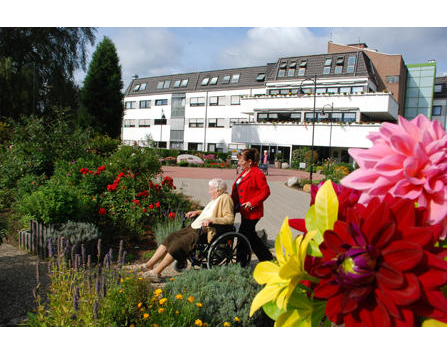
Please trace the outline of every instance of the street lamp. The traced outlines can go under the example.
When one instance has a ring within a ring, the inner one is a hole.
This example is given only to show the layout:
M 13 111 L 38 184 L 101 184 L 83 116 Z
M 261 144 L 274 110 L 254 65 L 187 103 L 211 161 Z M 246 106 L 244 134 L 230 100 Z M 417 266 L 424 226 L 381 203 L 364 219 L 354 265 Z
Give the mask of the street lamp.
M 323 106 L 322 110 L 322 114 L 325 115 L 325 107 L 330 107 L 331 109 L 331 116 L 329 120 L 330 124 L 330 131 L 329 148 L 329 158 L 332 158 L 331 153 L 331 141 L 332 129 L 333 111 L 333 103 L 329 104 L 327 104 Z
M 162 141 L 162 129 L 164 121 L 166 119 L 163 108 L 161 112 L 160 129 L 160 138 L 158 146 L 160 149 L 160 145 Z
M 314 93 L 313 107 L 312 128 L 312 137 L 311 146 L 310 177 L 310 184 L 312 185 L 313 168 L 314 146 L 314 130 L 315 126 L 316 110 L 316 91 L 317 75 L 312 76 L 314 77 L 309 77 L 304 79 L 301 83 L 298 90 L 299 94 L 303 95 L 305 93 L 302 89 L 304 82 L 308 81 L 312 81 L 314 84 L 314 90 L 313 95 Z

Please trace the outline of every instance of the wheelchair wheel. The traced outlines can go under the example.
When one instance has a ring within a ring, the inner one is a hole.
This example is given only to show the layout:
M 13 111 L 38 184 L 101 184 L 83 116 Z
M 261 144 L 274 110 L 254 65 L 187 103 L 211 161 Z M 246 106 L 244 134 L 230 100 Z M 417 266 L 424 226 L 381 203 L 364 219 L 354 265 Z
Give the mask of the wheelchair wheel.
M 220 236 L 212 242 L 209 249 L 207 259 L 207 267 L 210 268 L 214 266 L 221 265 L 235 264 L 238 263 L 243 267 L 247 267 L 251 260 L 251 254 L 252 252 L 250 244 L 247 238 L 242 234 L 235 232 L 229 232 Z
M 181 262 L 180 262 L 176 260 L 174 263 L 174 268 L 177 272 L 181 273 L 186 270 L 187 266 L 187 261 Z

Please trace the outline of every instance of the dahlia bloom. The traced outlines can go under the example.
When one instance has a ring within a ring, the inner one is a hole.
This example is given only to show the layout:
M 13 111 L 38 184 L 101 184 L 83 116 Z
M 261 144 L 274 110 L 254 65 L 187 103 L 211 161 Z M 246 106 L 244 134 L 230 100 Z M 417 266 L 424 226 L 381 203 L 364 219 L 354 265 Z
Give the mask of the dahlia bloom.
M 423 115 L 419 115 L 414 119 L 409 121 L 399 115 L 398 124 L 384 123 L 378 132 L 369 133 L 368 139 L 372 141 L 373 145 L 370 149 L 350 148 L 349 153 L 361 167 L 340 181 L 344 186 L 362 191 L 364 191 L 358 202 L 365 203 L 375 197 L 383 198 L 387 192 L 398 197 L 410 199 L 429 211 L 429 224 L 443 223 L 444 230 L 447 230 L 447 134 L 437 120 L 431 121 Z
M 447 284 L 447 262 L 444 254 L 434 247 L 442 229 L 440 225 L 427 226 L 427 211 L 422 207 L 414 208 L 414 202 L 406 199 L 395 198 L 388 194 L 382 202 L 377 198 L 372 199 L 367 206 L 357 204 L 347 212 L 346 221 L 336 221 L 333 230 L 327 230 L 324 234 L 324 241 L 319 245 L 324 258 L 314 268 L 312 274 L 321 279 L 314 291 L 315 298 L 328 300 L 325 311 L 329 319 L 338 324 L 344 323 L 348 326 L 413 326 L 417 322 L 416 316 L 428 317 L 447 323 L 447 301 L 440 288 Z

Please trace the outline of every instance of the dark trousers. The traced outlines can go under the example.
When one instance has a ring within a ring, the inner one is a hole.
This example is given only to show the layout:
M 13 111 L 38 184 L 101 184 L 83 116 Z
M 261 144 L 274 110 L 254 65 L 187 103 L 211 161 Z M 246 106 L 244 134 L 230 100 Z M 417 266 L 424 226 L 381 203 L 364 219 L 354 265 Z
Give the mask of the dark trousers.
M 259 219 L 252 220 L 241 218 L 241 224 L 239 229 L 239 233 L 240 233 L 247 237 L 249 241 L 253 251 L 259 260 L 260 261 L 268 261 L 273 259 L 272 255 L 262 240 L 256 235 L 255 227 Z

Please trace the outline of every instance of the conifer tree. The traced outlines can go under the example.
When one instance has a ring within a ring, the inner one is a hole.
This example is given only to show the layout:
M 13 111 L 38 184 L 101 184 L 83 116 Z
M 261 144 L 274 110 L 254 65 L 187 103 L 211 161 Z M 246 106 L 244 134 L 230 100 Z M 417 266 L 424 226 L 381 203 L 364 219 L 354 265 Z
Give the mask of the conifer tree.
M 121 91 L 123 87 L 121 72 L 121 68 L 115 45 L 108 37 L 104 37 L 101 43 L 99 43 L 93 55 L 81 92 L 81 106 L 79 116 L 80 124 L 86 127 L 91 127 L 101 134 L 105 134 L 113 138 L 119 138 L 120 136 L 123 111 L 123 95 Z

